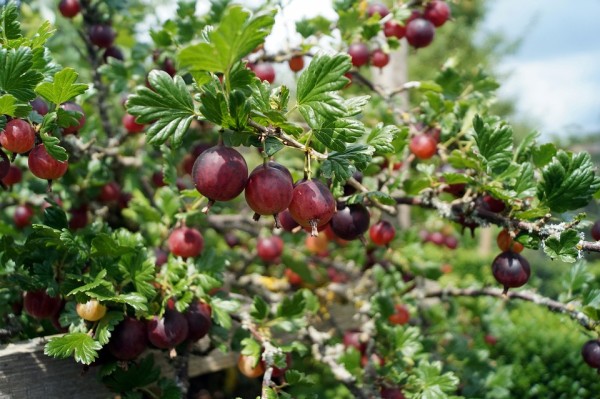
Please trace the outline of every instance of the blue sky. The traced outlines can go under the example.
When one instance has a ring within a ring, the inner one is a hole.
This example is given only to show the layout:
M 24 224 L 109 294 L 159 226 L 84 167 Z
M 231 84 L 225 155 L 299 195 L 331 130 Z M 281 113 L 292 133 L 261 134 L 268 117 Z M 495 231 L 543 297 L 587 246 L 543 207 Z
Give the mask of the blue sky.
M 501 31 L 511 39 L 522 38 L 522 43 L 515 56 L 507 57 L 499 67 L 500 71 L 509 73 L 502 83 L 501 96 L 517 100 L 517 118 L 527 119 L 542 132 L 544 138 L 587 132 L 600 132 L 600 25 L 597 20 L 600 15 L 600 0 L 494 0 L 489 2 L 490 8 L 484 25 L 488 31 Z

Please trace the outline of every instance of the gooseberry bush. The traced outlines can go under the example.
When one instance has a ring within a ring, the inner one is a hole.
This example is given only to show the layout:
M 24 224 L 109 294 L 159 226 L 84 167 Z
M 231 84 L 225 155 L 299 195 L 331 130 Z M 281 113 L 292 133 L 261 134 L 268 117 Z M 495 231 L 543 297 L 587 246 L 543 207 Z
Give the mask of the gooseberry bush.
M 236 354 L 239 373 L 257 381 L 259 397 L 456 398 L 468 395 L 470 362 L 460 371 L 440 328 L 456 325 L 445 303 L 460 304 L 455 298 L 489 297 L 488 305 L 529 301 L 548 311 L 566 314 L 587 344 L 572 349 L 582 363 L 600 370 L 600 293 L 583 259 L 588 252 L 600 252 L 598 225 L 591 230 L 582 209 L 595 200 L 600 183 L 590 156 L 539 143 L 537 132 L 516 140 L 509 125 L 490 111 L 498 84 L 482 70 L 466 72 L 448 62 L 434 80 L 403 82 L 400 87 L 383 87 L 371 81 L 403 47 L 424 48 L 451 22 L 452 5 L 441 0 L 415 1 L 393 7 L 356 0 L 335 0 L 338 20 L 304 19 L 295 24 L 303 43 L 274 55 L 262 47 L 274 25 L 278 9 L 269 3 L 252 10 L 225 0 L 212 0 L 209 13 L 197 16 L 195 2 L 180 1 L 175 18 L 150 29 L 151 46 L 131 39 L 140 2 L 63 0 L 57 6 L 59 31 L 47 23 L 21 25 L 20 9 L 13 3 L 0 8 L 0 284 L 3 343 L 46 335 L 45 354 L 98 368 L 97 376 L 113 391 L 132 397 L 184 397 L 190 384 L 184 371 L 170 381 L 154 363 L 154 356 L 165 356 L 181 371 L 191 356 L 209 356 L 212 349 Z M 554 298 L 537 293 L 528 283 L 543 290 L 535 265 L 526 259 L 537 250 L 572 267 L 564 292 Z M 497 256 L 474 259 L 475 240 L 482 228 L 497 234 Z M 478 272 L 468 274 L 451 252 L 465 247 Z M 78 62 L 51 49 L 53 41 L 80 49 Z M 500 345 L 485 325 L 479 345 Z M 336 47 L 322 45 L 322 37 L 337 37 Z M 500 371 L 490 370 L 487 379 L 502 381 Z M 277 74 L 289 68 L 287 83 Z M 509 397 L 494 387 L 494 397 Z

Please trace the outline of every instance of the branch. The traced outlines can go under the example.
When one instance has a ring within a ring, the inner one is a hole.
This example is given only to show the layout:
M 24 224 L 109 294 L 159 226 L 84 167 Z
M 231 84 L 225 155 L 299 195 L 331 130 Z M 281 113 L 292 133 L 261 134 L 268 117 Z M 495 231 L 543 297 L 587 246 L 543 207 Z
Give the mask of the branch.
M 331 338 L 330 334 L 320 332 L 310 325 L 308 328 L 308 337 L 313 343 L 312 352 L 315 360 L 322 362 L 329 367 L 335 378 L 339 381 L 352 393 L 355 398 L 364 399 L 368 399 L 371 397 L 359 387 L 358 387 L 356 378 L 341 364 L 338 362 L 334 352 L 335 348 L 342 345 L 340 343 L 334 347 L 328 347 L 323 343 L 327 340 Z
M 454 288 L 448 288 L 446 289 L 441 289 L 425 292 L 423 296 L 429 298 L 436 297 L 442 299 L 449 297 L 475 297 L 486 296 L 507 299 L 516 299 L 531 302 L 538 305 L 547 307 L 551 311 L 559 313 L 566 314 L 585 328 L 593 331 L 600 323 L 590 318 L 583 313 L 573 308 L 573 304 L 566 304 L 532 292 L 524 291 L 509 291 L 505 296 L 500 288 L 468 288 L 464 289 Z

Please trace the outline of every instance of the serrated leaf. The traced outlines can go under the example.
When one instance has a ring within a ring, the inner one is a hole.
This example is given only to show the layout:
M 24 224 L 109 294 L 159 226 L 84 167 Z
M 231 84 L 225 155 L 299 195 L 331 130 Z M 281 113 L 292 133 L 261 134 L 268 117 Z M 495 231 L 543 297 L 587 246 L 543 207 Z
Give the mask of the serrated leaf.
M 127 104 L 128 112 L 137 117 L 137 122 L 152 124 L 147 130 L 148 142 L 155 145 L 162 144 L 172 137 L 172 144 L 178 146 L 182 143 L 183 137 L 196 114 L 192 98 L 183 79 L 179 75 L 172 78 L 164 71 L 152 70 L 148 78 L 149 82 L 154 91 L 146 87 L 139 88 L 135 94 L 129 97 Z
M 349 179 L 356 170 L 357 168 L 363 170 L 371 160 L 374 149 L 370 146 L 359 144 L 349 145 L 344 152 L 340 152 L 334 151 L 329 154 L 327 160 L 324 161 L 320 169 L 323 175 L 327 178 L 334 178 L 334 180 L 342 183 Z
M 9 2 L 6 6 L 2 8 L 0 15 L 0 37 L 10 40 L 18 39 L 22 37 L 20 26 L 18 20 L 19 14 L 16 6 L 13 2 Z M 4 43 L 4 40 L 0 39 L 0 43 Z
M 107 270 L 103 268 L 96 276 L 93 281 L 89 283 L 72 290 L 66 296 L 71 296 L 75 295 L 79 293 L 85 293 L 99 286 L 107 283 L 110 285 L 109 281 L 104 281 L 107 274 Z
M 537 147 L 533 148 L 532 153 L 532 159 L 536 167 L 540 168 L 546 166 L 552 159 L 556 155 L 557 151 L 556 146 L 552 143 L 547 143 Z
M 250 314 L 255 320 L 260 321 L 264 320 L 268 317 L 269 313 L 269 308 L 267 303 L 259 296 L 255 296 L 252 309 Z
M 36 92 L 49 102 L 58 105 L 67 102 L 75 97 L 84 93 L 88 88 L 88 84 L 75 83 L 78 77 L 78 73 L 71 68 L 66 68 L 55 74 L 52 82 L 43 82 L 36 87 Z
M 363 124 L 356 120 L 343 118 L 339 119 L 337 118 L 333 120 L 328 120 L 325 122 L 318 128 L 313 129 L 314 137 L 328 148 L 335 151 L 344 152 L 346 148 L 346 143 L 354 143 L 366 132 Z
M 0 48 L 0 90 L 12 95 L 22 102 L 30 102 L 36 97 L 34 89 L 38 83 L 42 81 L 43 76 L 39 71 L 32 70 L 33 64 L 33 57 L 32 50 L 27 47 L 20 47 L 17 49 Z
M 240 352 L 243 355 L 255 358 L 256 363 L 254 365 L 260 360 L 260 356 L 262 351 L 262 347 L 255 339 L 251 338 L 246 338 L 241 341 L 242 349 Z
M 519 198 L 524 198 L 529 197 L 535 195 L 535 179 L 533 165 L 530 163 L 524 163 L 520 165 L 519 169 L 514 186 L 514 190 Z
M 574 210 L 586 206 L 591 200 L 594 194 L 600 187 L 600 178 L 594 174 L 594 165 L 589 154 L 585 153 L 572 154 L 561 150 L 556 154 L 551 163 L 545 166 L 542 171 L 543 180 L 537 185 L 537 195 L 540 200 L 542 205 L 548 206 L 552 211 L 562 213 L 570 210 Z
M 288 296 L 284 297 L 281 303 L 276 312 L 278 317 L 293 318 L 299 317 L 303 315 L 306 307 L 306 302 L 302 291 L 298 291 L 291 297 Z
M 98 351 L 103 347 L 99 342 L 94 340 L 91 336 L 85 333 L 70 333 L 60 337 L 51 338 L 47 344 L 45 345 L 44 352 L 47 355 L 59 358 L 66 358 L 73 355 L 76 361 L 87 365 L 91 364 L 98 355 L 97 351 Z
M 63 209 L 59 207 L 50 198 L 45 200 L 51 204 L 51 206 L 44 208 L 44 224 L 51 227 L 56 229 L 60 229 L 67 228 L 68 224 L 66 214 Z
M 474 135 L 477 147 L 476 153 L 488 168 L 491 173 L 496 175 L 502 173 L 510 164 L 513 154 L 513 148 L 512 129 L 507 125 L 501 122 L 492 127 L 484 122 L 477 114 L 473 120 L 473 124 L 476 134 Z
M 16 98 L 10 94 L 6 94 L 0 97 L 0 114 L 9 116 L 14 117 L 23 117 L 27 116 L 32 109 L 30 105 L 26 104 L 19 104 Z
M 106 345 L 108 343 L 111 336 L 111 333 L 114 329 L 124 318 L 124 314 L 120 311 L 108 311 L 105 315 L 98 323 L 95 332 L 95 336 L 102 345 Z
M 392 198 L 389 194 L 379 191 L 374 191 L 366 193 L 367 198 L 372 199 L 370 200 L 375 200 L 383 204 L 390 205 L 396 205 L 396 202 L 393 197 Z
M 459 380 L 453 373 L 449 372 L 442 374 L 442 363 L 438 361 L 430 363 L 426 361 L 421 361 L 418 366 L 414 370 L 414 374 L 409 377 L 408 382 L 418 394 L 414 397 L 421 399 L 449 399 L 447 394 L 455 392 L 459 382 Z
M 343 101 L 336 92 L 346 86 L 348 80 L 344 75 L 351 67 L 350 57 L 346 54 L 338 54 L 334 56 L 322 55 L 314 57 L 308 67 L 300 76 L 297 86 L 297 104 L 300 112 L 309 125 L 314 126 L 319 115 L 331 120 L 334 116 L 344 116 L 348 113 Z
M 265 145 L 266 155 L 270 157 L 285 147 L 281 141 L 274 137 L 270 136 L 265 139 Z
M 144 387 L 156 381 L 160 376 L 160 368 L 154 365 L 154 356 L 150 355 L 137 362 L 130 362 L 127 368 L 122 368 L 120 367 L 102 379 L 102 382 L 112 390 L 116 392 L 127 392 L 139 387 Z
M 580 240 L 578 232 L 573 229 L 562 231 L 559 238 L 552 236 L 545 240 L 544 252 L 551 258 L 558 258 L 564 262 L 573 263 L 577 260 L 578 252 L 577 246 Z
M 114 257 L 124 255 L 134 251 L 134 248 L 119 245 L 117 241 L 112 237 L 108 234 L 104 233 L 98 233 L 92 240 L 91 245 L 92 249 L 91 254 L 98 256 L 112 256 Z
M 372 129 L 367 139 L 367 143 L 374 148 L 376 154 L 390 154 L 395 152 L 395 147 L 393 144 L 394 140 L 398 139 L 401 133 L 408 133 L 404 130 L 401 130 L 397 127 L 393 125 L 384 126 L 382 122 Z M 402 137 L 406 140 L 407 134 Z
M 257 46 L 261 44 L 270 32 L 273 25 L 275 12 L 262 13 L 252 17 L 250 12 L 239 6 L 230 6 L 225 12 L 218 27 L 207 34 L 208 42 L 193 45 L 183 48 L 179 54 L 179 63 L 182 67 L 192 71 L 228 72 L 236 61 L 253 51 Z
M 41 133 L 40 136 L 45 147 L 48 153 L 54 158 L 59 161 L 64 162 L 68 160 L 68 153 L 64 148 L 59 145 L 60 141 L 58 138 L 51 136 L 46 133 Z
M 110 298 L 109 300 L 120 303 L 124 303 L 130 306 L 137 311 L 144 311 L 144 312 L 148 310 L 147 305 L 147 299 L 139 293 L 135 292 L 131 292 L 133 293 L 121 294 L 115 297 Z
M 156 271 L 155 269 L 155 265 L 151 258 L 147 257 L 144 251 L 137 251 L 136 253 L 125 255 L 119 260 L 119 268 L 123 273 L 124 277 L 132 282 L 137 292 L 135 294 L 141 294 L 148 298 L 152 298 L 155 294 L 155 288 L 151 283 L 155 278 Z M 127 302 L 133 306 L 133 302 L 137 302 L 139 307 L 141 304 L 138 298 L 131 298 L 131 302 Z M 146 302 L 144 298 L 144 307 Z

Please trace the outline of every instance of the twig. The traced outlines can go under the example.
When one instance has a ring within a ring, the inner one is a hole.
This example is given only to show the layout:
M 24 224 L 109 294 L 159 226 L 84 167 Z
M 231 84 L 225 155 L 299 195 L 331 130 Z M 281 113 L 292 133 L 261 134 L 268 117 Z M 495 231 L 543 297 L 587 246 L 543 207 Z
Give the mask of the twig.
M 585 328 L 589 330 L 594 330 L 600 323 L 590 318 L 583 313 L 575 309 L 572 304 L 566 304 L 532 292 L 524 291 L 509 291 L 507 295 L 503 295 L 503 290 L 498 288 L 468 288 L 464 289 L 454 288 L 446 288 L 425 292 L 424 297 L 430 298 L 435 297 L 443 299 L 449 297 L 476 297 L 485 296 L 506 299 L 517 299 L 530 302 L 545 307 L 554 312 L 566 314 Z

